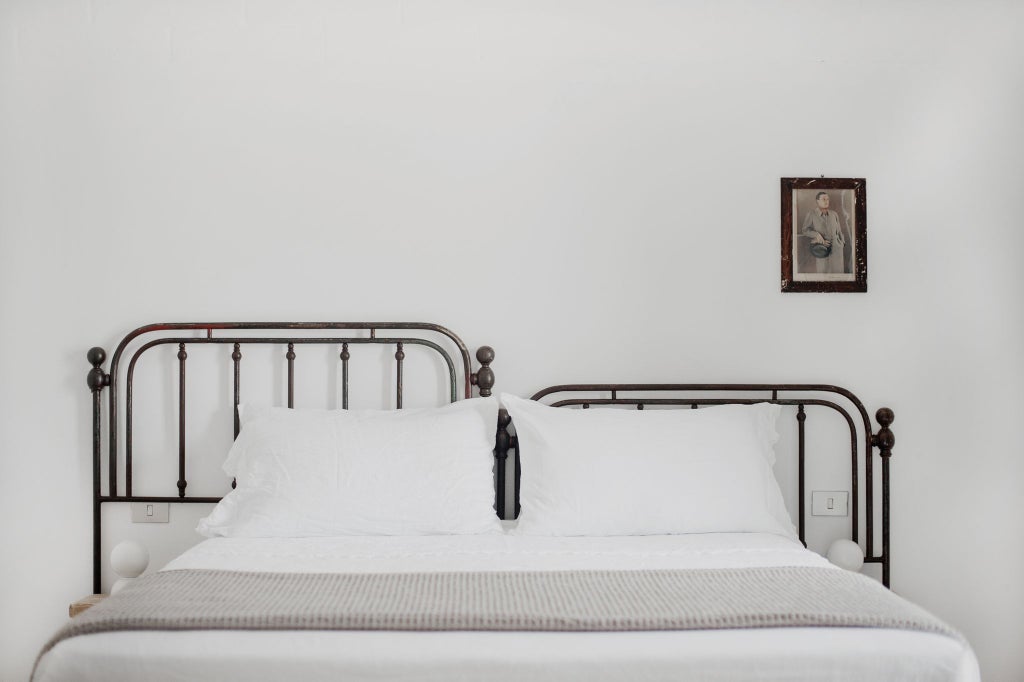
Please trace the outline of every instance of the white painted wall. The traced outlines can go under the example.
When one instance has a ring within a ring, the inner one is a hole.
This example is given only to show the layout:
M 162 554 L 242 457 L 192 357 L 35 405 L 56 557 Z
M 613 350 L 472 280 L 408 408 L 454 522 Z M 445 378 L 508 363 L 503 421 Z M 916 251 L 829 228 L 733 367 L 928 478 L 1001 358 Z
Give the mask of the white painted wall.
M 111 347 L 127 329 L 156 320 L 396 318 L 440 320 L 474 345 L 495 344 L 500 388 L 524 394 L 554 382 L 583 380 L 828 381 L 853 388 L 872 408 L 886 403 L 897 411 L 893 490 L 894 587 L 964 630 L 978 652 L 986 680 L 1024 678 L 1024 583 L 1023 435 L 1024 323 L 1020 189 L 1024 183 L 1024 49 L 1020 3 L 684 2 L 179 2 L 25 1 L 0 3 L 0 565 L 0 679 L 24 678 L 39 645 L 64 619 L 66 604 L 90 589 L 90 410 L 84 353 L 93 344 Z M 861 295 L 780 294 L 778 178 L 819 174 L 868 179 L 869 293 Z

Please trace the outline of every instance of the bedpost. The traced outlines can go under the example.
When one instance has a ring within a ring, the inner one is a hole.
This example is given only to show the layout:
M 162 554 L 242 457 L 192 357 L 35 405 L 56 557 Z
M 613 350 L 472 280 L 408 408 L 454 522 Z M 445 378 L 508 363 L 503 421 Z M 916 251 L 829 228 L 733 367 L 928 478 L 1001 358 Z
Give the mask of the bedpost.
M 506 494 L 507 460 L 511 442 L 511 437 L 508 428 L 512 420 L 506 409 L 500 408 L 498 416 L 495 453 L 496 461 L 496 511 L 500 519 L 504 520 L 506 516 Z
M 101 398 L 102 389 L 110 384 L 110 377 L 101 367 L 106 358 L 104 348 L 94 347 L 87 352 L 87 358 L 92 367 L 87 376 L 87 384 L 93 396 L 93 437 L 92 448 L 93 470 L 93 594 L 100 594 L 101 586 L 100 546 L 101 540 L 100 508 L 101 502 L 101 417 L 102 413 Z
M 872 445 L 879 448 L 879 453 L 882 463 L 882 582 L 886 587 L 890 587 L 889 506 L 889 461 L 895 441 L 894 433 L 888 428 L 894 422 L 894 412 L 889 408 L 883 407 L 876 411 L 876 418 L 881 428 L 872 438 Z
M 478 386 L 480 397 L 489 397 L 495 382 L 495 376 L 493 371 L 490 366 L 494 359 L 495 353 L 492 347 L 488 346 L 481 346 L 476 353 L 476 357 L 481 366 L 479 370 L 471 375 L 471 384 Z
M 511 420 L 506 411 L 502 408 L 499 412 L 495 442 L 495 510 L 500 520 L 505 518 L 505 494 L 506 464 L 510 438 L 508 433 L 507 427 Z M 495 375 L 490 366 L 496 356 L 492 346 L 481 346 L 476 353 L 476 357 L 481 366 L 478 372 L 470 374 L 470 384 L 478 386 L 478 392 L 481 397 L 488 397 L 492 395 L 492 391 L 495 381 Z

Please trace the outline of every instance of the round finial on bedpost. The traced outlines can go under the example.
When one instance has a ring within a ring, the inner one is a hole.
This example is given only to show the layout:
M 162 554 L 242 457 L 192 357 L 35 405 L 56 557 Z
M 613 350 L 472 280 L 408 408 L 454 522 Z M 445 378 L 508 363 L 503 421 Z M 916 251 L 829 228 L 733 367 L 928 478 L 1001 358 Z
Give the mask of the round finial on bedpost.
M 493 370 L 489 367 L 495 357 L 495 353 L 492 347 L 488 346 L 481 346 L 476 353 L 476 357 L 481 366 L 480 370 L 471 376 L 471 383 L 479 386 L 479 395 L 482 397 L 487 397 L 491 395 L 491 391 L 495 382 L 495 376 Z
M 511 417 L 506 408 L 500 408 L 498 412 L 498 425 L 496 439 L 496 447 L 495 454 L 499 460 L 504 461 L 507 457 L 511 438 L 507 429 L 511 423 Z
M 87 376 L 87 384 L 90 390 L 94 392 L 100 390 L 109 384 L 109 376 L 104 373 L 101 366 L 106 358 L 106 354 L 103 348 L 99 347 L 92 347 L 87 354 L 87 358 L 92 367 Z
M 879 448 L 881 457 L 890 457 L 895 441 L 894 433 L 888 428 L 894 422 L 894 412 L 889 408 L 883 407 L 876 411 L 876 419 L 881 427 L 877 434 L 872 438 L 872 444 Z
M 894 420 L 894 413 L 890 408 L 884 407 L 876 411 L 876 419 L 882 427 L 886 428 L 892 424 Z

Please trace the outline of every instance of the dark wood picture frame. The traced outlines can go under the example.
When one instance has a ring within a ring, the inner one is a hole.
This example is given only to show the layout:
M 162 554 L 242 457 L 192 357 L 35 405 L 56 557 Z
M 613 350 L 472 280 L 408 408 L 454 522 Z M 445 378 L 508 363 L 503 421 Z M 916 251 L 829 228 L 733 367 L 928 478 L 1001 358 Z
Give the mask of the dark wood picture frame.
M 866 183 L 865 178 L 781 178 L 781 292 L 867 292 Z M 830 241 L 823 232 L 832 232 Z

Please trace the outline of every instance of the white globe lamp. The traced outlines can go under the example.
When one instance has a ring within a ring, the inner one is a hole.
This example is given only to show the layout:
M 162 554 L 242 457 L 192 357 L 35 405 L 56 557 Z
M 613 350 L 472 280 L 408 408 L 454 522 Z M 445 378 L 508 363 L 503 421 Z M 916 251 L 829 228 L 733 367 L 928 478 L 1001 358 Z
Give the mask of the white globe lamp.
M 119 577 L 110 590 L 112 595 L 116 593 L 144 572 L 148 566 L 150 557 L 147 548 L 136 541 L 126 540 L 116 545 L 111 552 L 110 562 L 113 570 Z
M 864 554 L 859 545 L 848 539 L 838 539 L 832 543 L 826 555 L 829 561 L 835 565 L 850 571 L 859 572 L 864 564 Z

